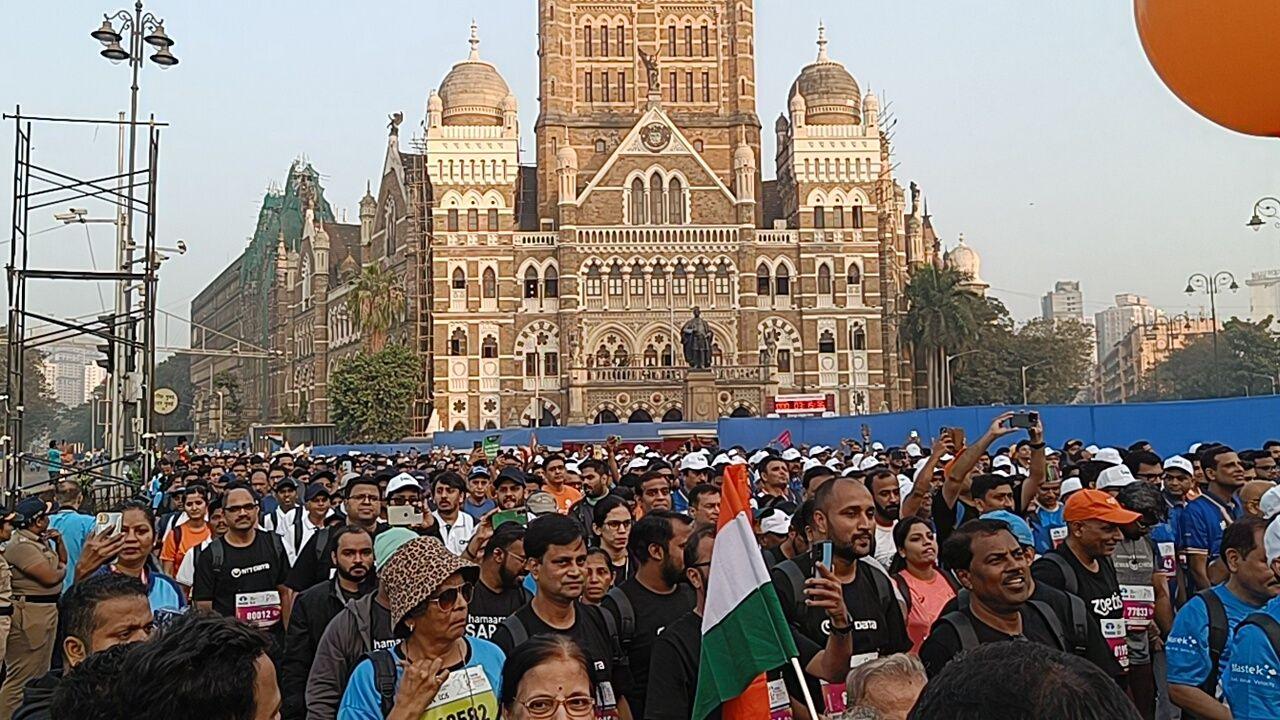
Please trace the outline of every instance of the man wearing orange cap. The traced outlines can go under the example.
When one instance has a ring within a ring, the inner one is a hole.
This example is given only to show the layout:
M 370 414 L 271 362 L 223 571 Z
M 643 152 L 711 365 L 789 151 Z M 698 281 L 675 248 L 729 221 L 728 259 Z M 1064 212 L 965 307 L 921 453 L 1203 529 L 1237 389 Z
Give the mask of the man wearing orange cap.
M 1072 494 L 1064 506 L 1064 520 L 1067 524 L 1068 534 L 1063 544 L 1047 553 L 1032 564 L 1032 574 L 1036 581 L 1078 596 L 1084 600 L 1114 655 L 1104 668 L 1112 677 L 1121 678 L 1126 674 L 1128 665 L 1126 629 L 1119 584 L 1111 558 L 1117 544 L 1124 538 L 1120 527 L 1138 521 L 1140 514 L 1123 508 L 1115 498 L 1104 491 L 1085 489 Z

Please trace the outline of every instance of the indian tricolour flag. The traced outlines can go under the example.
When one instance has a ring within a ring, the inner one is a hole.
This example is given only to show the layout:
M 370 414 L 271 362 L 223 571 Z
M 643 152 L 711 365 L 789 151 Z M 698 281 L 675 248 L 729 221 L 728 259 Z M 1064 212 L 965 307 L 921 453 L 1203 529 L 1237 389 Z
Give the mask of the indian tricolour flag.
M 706 603 L 702 624 L 702 640 L 697 688 L 692 719 L 700 720 L 722 703 L 723 720 L 769 718 L 770 706 L 764 672 L 787 664 L 797 651 L 753 533 L 745 465 L 731 465 L 725 470 L 720 517 L 712 557 Z

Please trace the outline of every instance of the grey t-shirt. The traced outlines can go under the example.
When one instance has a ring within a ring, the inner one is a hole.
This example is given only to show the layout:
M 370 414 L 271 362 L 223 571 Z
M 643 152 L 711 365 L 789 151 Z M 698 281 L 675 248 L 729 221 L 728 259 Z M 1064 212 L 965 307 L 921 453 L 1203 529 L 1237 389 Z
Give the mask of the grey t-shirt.
M 1118 543 L 1112 557 L 1123 603 L 1123 610 L 1128 632 L 1127 639 L 1129 661 L 1130 665 L 1143 665 L 1151 662 L 1147 625 L 1154 620 L 1155 594 L 1152 578 L 1156 565 L 1155 549 L 1149 538 L 1145 536 L 1135 540 L 1126 539 Z

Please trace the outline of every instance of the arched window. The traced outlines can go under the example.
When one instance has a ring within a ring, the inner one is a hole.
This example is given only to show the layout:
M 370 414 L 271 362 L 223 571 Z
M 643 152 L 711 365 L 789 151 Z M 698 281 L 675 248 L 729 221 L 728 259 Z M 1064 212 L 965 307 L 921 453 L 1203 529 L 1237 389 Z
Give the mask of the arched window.
M 710 55 L 709 30 L 708 25 L 705 21 L 701 27 L 701 54 L 704 58 Z
M 695 267 L 694 278 L 693 291 L 696 297 L 702 297 L 708 295 L 709 275 L 706 265 L 700 261 Z
M 619 422 L 619 419 L 616 413 L 609 409 L 605 409 L 598 412 L 594 420 L 594 424 L 615 424 Z
M 758 296 L 767 296 L 771 294 L 772 278 L 768 265 L 762 261 L 757 269 L 756 276 L 756 292 Z
M 817 280 L 817 291 L 820 296 L 830 296 L 833 291 L 833 286 L 830 266 L 824 263 L 818 265 Z
M 683 419 L 682 409 L 674 407 L 665 412 L 662 418 L 662 422 L 681 422 Z
M 605 139 L 597 139 L 595 143 L 595 153 L 602 153 L 606 152 L 607 147 Z
M 447 212 L 447 230 L 450 232 L 459 232 L 459 211 L 456 209 L 449 209 Z
M 650 178 L 649 190 L 650 196 L 649 201 L 650 211 L 648 220 L 649 224 L 664 224 L 664 214 L 663 210 L 664 202 L 662 179 L 656 171 Z
M 646 409 L 641 408 L 633 411 L 628 418 L 628 423 L 649 423 L 653 422 L 652 416 Z
M 450 333 L 449 346 L 449 354 L 452 356 L 463 356 L 467 354 L 467 335 L 465 330 L 461 328 L 456 328 Z
M 496 282 L 496 275 L 492 267 L 486 267 L 482 275 L 482 282 L 481 289 L 483 298 L 496 298 L 497 293 Z
M 498 355 L 497 339 L 492 335 L 486 335 L 482 342 L 481 351 L 481 357 L 488 359 L 496 359 Z
M 684 213 L 685 208 L 684 197 L 684 190 L 683 185 L 680 179 L 672 177 L 668 191 L 669 222 L 672 224 L 682 224 L 685 222 Z
M 526 377 L 537 377 L 539 373 L 539 353 L 536 351 L 525 352 L 524 372 Z
M 395 254 L 397 246 L 396 223 L 396 211 L 394 199 L 388 198 L 384 219 L 385 223 L 385 253 L 388 257 Z
M 490 208 L 487 212 L 487 229 L 490 231 L 496 231 L 500 230 L 499 221 L 499 211 L 495 208 Z M 494 174 L 496 175 L 496 170 Z
M 777 351 L 777 369 L 779 373 L 792 373 L 792 350 L 784 348 Z
M 656 349 L 652 344 L 648 344 L 644 352 L 643 359 L 644 367 L 655 367 L 658 362 L 658 354 Z
M 775 281 L 775 296 L 790 297 L 790 280 L 788 268 L 785 264 L 780 264 L 777 269 Z
M 681 264 L 677 264 L 672 274 L 672 294 L 677 297 L 684 297 L 687 293 L 687 272 L 685 267 L 682 262 Z
M 855 205 L 851 208 L 852 220 L 850 225 L 852 228 L 859 229 L 863 227 L 863 214 L 861 205 Z
M 813 210 L 814 226 L 817 229 L 824 229 L 826 224 L 825 219 L 825 212 L 824 208 L 820 206 L 816 206 Z
M 467 211 L 467 228 L 469 232 L 478 232 L 479 228 L 479 214 L 478 209 L 472 208 Z
M 643 267 L 637 262 L 631 269 L 629 279 L 629 292 L 632 299 L 639 299 L 644 297 L 645 285 L 645 280 Z
M 458 432 L 465 431 L 466 429 L 465 423 L 462 421 L 457 421 L 453 427 L 453 431 Z
M 667 367 L 674 367 L 675 357 L 673 347 L 669 342 L 662 348 L 661 361 L 662 366 Z
M 626 57 L 626 30 L 625 25 L 620 24 L 616 29 L 616 36 L 617 55 Z M 620 97 L 621 100 L 625 100 L 625 97 Z
M 717 266 L 714 280 L 715 286 L 715 294 L 725 296 L 730 295 L 731 283 L 731 277 L 729 267 L 723 262 Z
M 818 347 L 820 353 L 834 353 L 836 349 L 836 345 L 833 333 L 829 330 L 824 330 L 820 335 Z
M 613 359 L 615 367 L 625 367 L 629 365 L 629 353 L 625 348 L 620 345 L 614 351 Z
M 724 357 L 724 353 L 722 348 L 717 342 L 713 341 L 712 346 L 712 365 L 719 366 L 723 365 Z
M 866 350 L 866 333 L 862 326 L 856 326 L 853 333 L 852 344 L 854 350 Z
M 558 298 L 559 291 L 558 288 L 558 274 L 555 267 L 548 267 L 545 273 L 544 280 L 544 290 L 543 297 L 549 299 Z
M 606 367 L 610 364 L 611 356 L 609 350 L 603 345 L 601 345 L 596 354 L 596 363 L 598 367 Z
M 304 254 L 302 260 L 301 266 L 300 287 L 301 297 L 304 303 L 311 301 L 313 291 L 312 286 L 312 277 L 311 260 L 309 254 Z
M 861 273 L 857 264 L 850 261 L 847 270 L 847 284 L 850 286 L 856 286 L 861 284 Z
M 644 181 L 638 177 L 631 182 L 630 199 L 630 222 L 634 225 L 641 225 L 645 223 L 645 212 L 646 208 L 645 197 L 645 186 Z
M 833 208 L 834 222 L 834 228 L 841 229 L 845 227 L 845 211 L 844 207 L 838 206 Z
M 453 290 L 466 290 L 466 275 L 465 270 L 461 267 L 455 267 L 452 273 L 452 279 L 451 286 Z
M 585 287 L 587 296 L 599 297 L 602 293 L 602 283 L 601 272 L 599 266 L 593 264 L 587 270 Z
M 527 299 L 538 298 L 539 280 L 536 268 L 530 267 L 526 269 L 523 284 L 523 297 Z
M 600 28 L 600 36 L 601 56 L 606 57 L 610 55 L 609 48 L 609 27 L 607 24 L 603 24 Z
M 664 298 L 666 294 L 666 280 L 665 269 L 661 266 L 657 266 L 650 272 L 651 279 L 650 284 L 651 296 L 656 300 Z
M 586 57 L 593 57 L 593 35 L 592 26 L 588 24 L 584 28 L 584 44 L 584 53 Z
M 621 267 L 615 263 L 610 269 L 608 280 L 608 291 L 610 296 L 621 296 L 623 293 L 623 275 Z

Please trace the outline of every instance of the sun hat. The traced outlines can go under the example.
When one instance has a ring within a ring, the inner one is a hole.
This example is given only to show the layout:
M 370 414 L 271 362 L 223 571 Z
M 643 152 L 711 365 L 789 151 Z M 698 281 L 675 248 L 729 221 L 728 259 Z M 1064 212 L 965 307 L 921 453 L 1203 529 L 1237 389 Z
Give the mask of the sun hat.
M 408 634 L 401 624 L 411 611 L 436 593 L 444 581 L 456 573 L 461 573 L 468 582 L 474 582 L 478 575 L 478 566 L 450 552 L 438 538 L 428 536 L 413 539 L 403 544 L 391 557 L 379 573 L 379 580 L 389 600 L 393 633 L 401 638 Z

